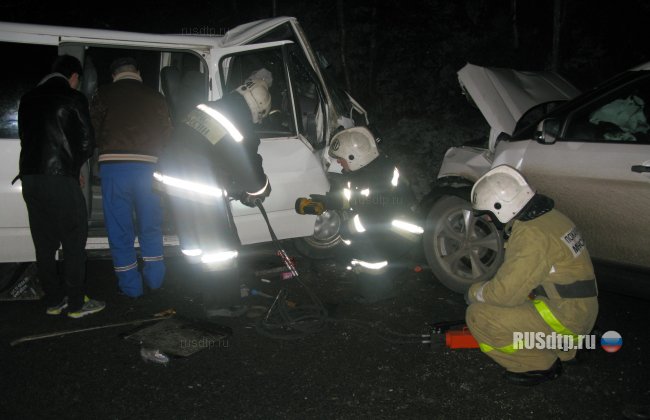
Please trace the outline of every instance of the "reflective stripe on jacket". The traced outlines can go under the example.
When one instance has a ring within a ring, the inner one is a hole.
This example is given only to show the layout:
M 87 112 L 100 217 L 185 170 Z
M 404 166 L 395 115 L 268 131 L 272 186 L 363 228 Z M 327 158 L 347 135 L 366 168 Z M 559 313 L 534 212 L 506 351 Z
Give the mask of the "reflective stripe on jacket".
M 478 301 L 493 305 L 506 307 L 522 305 L 528 302 L 531 291 L 541 285 L 547 293 L 548 298 L 538 298 L 548 310 L 566 330 L 585 335 L 592 327 L 598 312 L 597 297 L 579 298 L 561 298 L 555 288 L 555 284 L 566 285 L 582 280 L 595 279 L 593 268 L 585 242 L 573 223 L 558 210 L 552 210 L 542 216 L 525 222 L 517 220 L 513 223 L 512 233 L 506 245 L 506 252 L 504 262 L 491 281 L 473 284 L 468 293 L 469 298 L 473 303 Z M 540 313 L 553 329 L 552 324 Z M 537 304 L 538 313 L 542 305 Z

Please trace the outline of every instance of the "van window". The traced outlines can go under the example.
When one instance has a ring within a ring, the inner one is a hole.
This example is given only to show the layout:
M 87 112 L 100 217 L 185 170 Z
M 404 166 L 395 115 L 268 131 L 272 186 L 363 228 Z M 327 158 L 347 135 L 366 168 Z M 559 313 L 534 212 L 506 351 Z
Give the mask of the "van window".
M 87 48 L 85 56 L 91 58 L 97 73 L 97 79 L 98 87 L 112 83 L 112 78 L 110 70 L 110 64 L 116 59 L 122 57 L 132 57 L 137 61 L 144 84 L 149 86 L 156 90 L 159 90 L 160 53 L 159 51 L 96 47 L 92 46 Z
M 21 96 L 36 86 L 44 76 L 50 73 L 51 66 L 58 54 L 56 46 L 45 46 L 0 42 L 0 56 L 5 58 L 0 71 L 0 138 L 18 138 L 18 109 Z
M 306 138 L 315 149 L 325 146 L 324 125 L 325 118 L 324 113 L 325 108 L 322 94 L 315 74 L 307 62 L 304 55 L 297 45 L 293 44 L 289 46 L 289 71 L 293 88 L 298 127 L 299 132 Z
M 223 92 L 231 92 L 238 88 L 255 71 L 264 68 L 271 72 L 273 81 L 269 91 L 271 95 L 271 113 L 263 122 L 256 127 L 256 131 L 260 138 L 270 138 L 296 135 L 293 104 L 287 79 L 285 62 L 282 49 L 277 47 L 268 49 L 258 50 L 231 55 L 222 59 L 220 64 Z
M 318 67 L 326 85 L 329 96 L 336 113 L 341 116 L 346 116 L 350 113 L 351 107 L 346 93 L 340 86 L 332 73 L 332 70 L 326 62 L 325 58 L 316 50 L 315 54 L 318 60 Z M 299 46 L 300 44 L 292 27 L 288 22 L 272 30 L 251 42 L 252 44 L 285 40 L 294 42 L 295 46 L 292 50 L 292 54 L 301 56 L 301 60 L 306 63 L 307 61 L 304 51 Z M 306 136 L 315 147 L 319 147 L 321 140 L 313 137 Z
M 169 63 L 162 68 L 160 73 L 162 91 L 166 98 L 174 124 L 178 124 L 193 107 L 206 101 L 208 97 L 208 84 L 206 67 L 203 62 L 198 56 L 188 52 L 173 52 L 169 54 Z
M 97 46 L 87 48 L 85 56 L 86 64 L 91 61 L 97 73 L 97 85 L 101 86 L 112 83 L 112 76 L 110 72 L 110 63 L 117 58 L 127 56 L 135 58 L 138 63 L 144 84 L 161 92 L 165 96 L 173 123 L 177 124 L 193 106 L 207 100 L 208 90 L 207 73 L 202 61 L 197 55 L 183 51 L 166 51 L 144 50 L 117 48 L 109 48 Z M 166 65 L 161 68 L 164 53 Z

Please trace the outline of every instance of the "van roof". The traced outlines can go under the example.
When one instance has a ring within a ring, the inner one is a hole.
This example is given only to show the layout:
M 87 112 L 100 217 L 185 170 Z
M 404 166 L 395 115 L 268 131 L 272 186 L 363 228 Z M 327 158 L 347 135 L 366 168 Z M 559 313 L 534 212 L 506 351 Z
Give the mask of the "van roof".
M 290 17 L 279 17 L 268 19 L 260 20 L 240 25 L 223 34 L 211 35 L 208 27 L 190 28 L 187 33 L 175 34 L 159 34 L 72 27 L 32 24 L 0 22 L 0 32 L 11 35 L 12 40 L 18 42 L 34 42 L 35 38 L 39 39 L 41 43 L 56 45 L 62 41 L 79 42 L 114 41 L 168 45 L 189 45 L 201 47 L 221 47 L 239 45 L 249 42 L 262 33 L 288 22 L 293 22 L 297 19 Z M 206 33 L 210 34 L 208 36 L 202 35 Z

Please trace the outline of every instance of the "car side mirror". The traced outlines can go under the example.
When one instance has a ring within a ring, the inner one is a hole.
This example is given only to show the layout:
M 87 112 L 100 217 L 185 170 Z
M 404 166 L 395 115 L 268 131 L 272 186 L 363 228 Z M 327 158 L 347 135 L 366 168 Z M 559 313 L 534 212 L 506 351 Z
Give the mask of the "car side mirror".
M 547 118 L 542 121 L 538 127 L 538 131 L 536 133 L 536 139 L 538 143 L 543 144 L 554 144 L 557 140 L 559 136 L 560 128 L 560 120 L 556 118 Z

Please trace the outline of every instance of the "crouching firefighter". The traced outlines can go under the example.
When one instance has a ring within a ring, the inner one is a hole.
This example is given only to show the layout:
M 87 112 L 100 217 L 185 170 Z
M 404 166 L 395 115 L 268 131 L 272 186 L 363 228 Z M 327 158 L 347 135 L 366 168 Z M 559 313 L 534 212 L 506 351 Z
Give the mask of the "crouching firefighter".
M 204 272 L 209 273 L 202 276 L 206 316 L 240 316 L 246 309 L 240 305 L 240 279 L 237 260 L 241 243 L 232 216 L 229 200 L 238 200 L 246 206 L 255 207 L 257 200 L 262 201 L 271 193 L 271 186 L 262 166 L 262 158 L 257 152 L 260 141 L 254 132 L 255 124 L 259 124 L 269 113 L 271 100 L 268 88 L 272 82 L 271 73 L 264 69 L 256 72 L 241 86 L 218 101 L 197 105 L 176 128 L 170 145 L 159 162 L 159 171 L 154 175 L 159 187 L 168 194 L 183 254 L 193 262 L 201 263 Z
M 355 289 L 360 301 L 369 303 L 395 296 L 394 276 L 405 267 L 400 265 L 397 260 L 419 243 L 423 230 L 414 211 L 415 200 L 410 187 L 390 159 L 379 151 L 377 141 L 371 132 L 365 127 L 355 127 L 340 132 L 333 137 L 327 154 L 341 165 L 343 175 L 342 188 L 330 192 L 326 195 L 311 195 L 310 199 L 302 198 L 296 201 L 296 211 L 305 214 L 319 214 L 328 210 L 344 210 L 348 218 L 341 231 L 344 243 L 343 255 L 348 269 L 356 273 Z
M 476 213 L 489 216 L 494 223 L 503 225 L 507 237 L 505 260 L 491 281 L 475 283 L 469 290 L 466 297 L 469 304 L 466 314 L 467 325 L 478 342 L 482 351 L 506 369 L 504 375 L 507 380 L 522 385 L 535 385 L 558 377 L 562 371 L 562 362 L 570 362 L 575 359 L 578 346 L 594 325 L 598 311 L 597 288 L 593 267 L 585 243 L 573 222 L 554 208 L 553 200 L 535 191 L 518 171 L 506 164 L 492 169 L 476 182 L 471 193 L 473 209 Z

